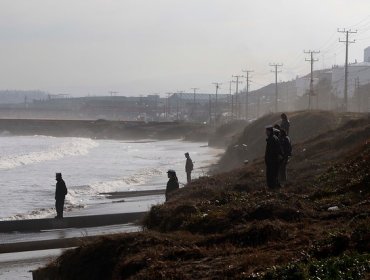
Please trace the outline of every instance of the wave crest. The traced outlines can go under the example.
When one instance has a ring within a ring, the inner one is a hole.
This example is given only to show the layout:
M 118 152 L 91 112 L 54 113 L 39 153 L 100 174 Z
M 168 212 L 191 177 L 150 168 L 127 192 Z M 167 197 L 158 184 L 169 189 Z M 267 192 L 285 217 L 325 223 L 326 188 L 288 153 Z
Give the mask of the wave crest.
M 73 138 L 61 144 L 51 146 L 50 148 L 44 151 L 32 152 L 24 154 L 12 155 L 7 156 L 0 158 L 0 170 L 10 169 L 18 167 L 23 165 L 27 165 L 46 161 L 57 160 L 67 156 L 75 156 L 84 155 L 89 153 L 90 149 L 94 148 L 98 146 L 97 142 L 90 139 L 80 138 Z

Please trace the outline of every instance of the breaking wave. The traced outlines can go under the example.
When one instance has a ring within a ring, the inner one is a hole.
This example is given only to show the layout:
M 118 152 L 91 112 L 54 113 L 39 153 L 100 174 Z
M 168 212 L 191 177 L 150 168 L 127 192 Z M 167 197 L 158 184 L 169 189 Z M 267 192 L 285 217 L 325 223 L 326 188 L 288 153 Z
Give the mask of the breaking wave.
M 106 192 L 130 190 L 131 187 L 141 185 L 147 183 L 149 179 L 153 176 L 160 176 L 164 174 L 163 170 L 156 168 L 145 168 L 139 170 L 134 174 L 123 177 L 116 180 L 106 181 L 94 183 L 89 186 L 92 192 L 97 194 Z
M 15 220 L 36 219 L 48 218 L 53 217 L 57 214 L 56 213 L 55 207 L 50 207 L 48 208 L 41 208 L 35 209 L 26 213 L 18 214 L 5 218 L 0 218 L 0 221 Z M 64 207 L 64 213 L 69 212 L 73 210 L 84 208 L 86 207 L 86 204 L 80 203 L 78 199 L 79 198 L 74 197 L 74 195 L 69 192 L 66 197 Z
M 75 156 L 84 155 L 89 153 L 90 149 L 97 147 L 98 143 L 93 140 L 84 138 L 71 138 L 70 140 L 60 144 L 53 145 L 48 149 L 43 151 L 31 152 L 23 154 L 11 155 L 5 156 L 0 158 L 0 170 L 10 169 L 25 165 L 60 159 L 67 156 Z

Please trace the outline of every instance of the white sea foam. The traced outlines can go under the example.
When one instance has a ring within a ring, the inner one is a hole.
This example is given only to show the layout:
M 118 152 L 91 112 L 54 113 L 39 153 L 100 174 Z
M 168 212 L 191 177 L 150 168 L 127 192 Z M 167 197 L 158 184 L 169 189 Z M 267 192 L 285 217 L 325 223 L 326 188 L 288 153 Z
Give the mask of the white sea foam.
M 169 168 L 176 170 L 180 182 L 185 181 L 184 162 L 183 151 L 191 151 L 193 159 L 196 160 L 196 169 L 194 173 L 194 178 L 199 174 L 198 169 L 207 161 L 214 158 L 214 150 L 207 147 L 199 147 L 199 144 L 172 140 L 149 143 L 134 142 L 129 144 L 111 140 L 94 140 L 68 137 L 60 138 L 45 136 L 0 136 L 0 219 L 15 219 L 46 218 L 55 216 L 54 200 L 55 184 L 54 174 L 58 171 L 62 172 L 68 188 L 68 194 L 65 202 L 66 216 L 75 209 L 84 208 L 83 213 L 95 213 L 93 209 L 99 209 L 104 203 L 104 209 L 111 207 L 114 213 L 117 206 L 100 193 L 108 192 L 156 189 L 165 187 L 167 180 L 166 172 Z M 148 201 L 138 204 L 150 206 L 152 202 Z
M 116 180 L 112 180 L 108 181 L 94 183 L 90 185 L 92 192 L 96 194 L 107 192 L 129 190 L 130 187 L 141 185 L 147 183 L 149 179 L 153 176 L 159 176 L 164 174 L 163 170 L 156 168 L 144 168 L 143 169 L 139 169 L 136 173 L 131 175 L 125 176 Z
M 18 214 L 5 218 L 0 218 L 0 221 L 11 220 L 37 219 L 48 218 L 53 217 L 56 213 L 55 207 L 52 207 L 48 208 L 41 208 L 35 209 L 26 213 Z M 65 201 L 64 208 L 64 212 L 69 212 L 74 210 L 77 209 L 85 208 L 87 206 L 86 205 L 82 203 L 72 195 L 68 194 Z
M 93 148 L 97 147 L 98 143 L 94 140 L 82 138 L 69 138 L 68 141 L 58 144 L 53 145 L 45 150 L 41 151 L 32 152 L 19 154 L 8 155 L 0 158 L 0 170 L 10 169 L 25 165 L 60 159 L 67 156 L 75 156 L 84 155 L 88 153 Z

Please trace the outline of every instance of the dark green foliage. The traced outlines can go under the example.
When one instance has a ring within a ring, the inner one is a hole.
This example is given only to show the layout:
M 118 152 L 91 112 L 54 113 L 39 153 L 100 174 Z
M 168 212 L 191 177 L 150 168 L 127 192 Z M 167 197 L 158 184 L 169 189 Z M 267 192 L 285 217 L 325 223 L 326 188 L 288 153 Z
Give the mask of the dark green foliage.
M 308 263 L 296 263 L 290 264 L 284 267 L 280 267 L 272 269 L 263 275 L 255 275 L 247 278 L 247 279 L 264 280 L 359 280 L 364 279 L 364 274 L 370 272 L 370 254 L 355 254 L 353 255 L 345 255 L 338 257 L 329 258 L 321 261 L 312 261 Z

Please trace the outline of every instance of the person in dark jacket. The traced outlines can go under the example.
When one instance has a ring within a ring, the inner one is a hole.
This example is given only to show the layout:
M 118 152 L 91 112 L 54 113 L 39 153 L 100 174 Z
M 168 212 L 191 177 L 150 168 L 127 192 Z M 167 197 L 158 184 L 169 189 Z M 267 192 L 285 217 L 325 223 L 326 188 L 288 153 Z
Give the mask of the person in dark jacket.
M 273 189 L 279 188 L 280 186 L 278 179 L 279 163 L 282 157 L 282 153 L 278 137 L 274 134 L 272 126 L 266 126 L 266 133 L 267 137 L 266 142 L 265 159 L 266 169 L 266 179 L 268 188 Z
M 193 171 L 193 167 L 194 167 L 193 163 L 188 152 L 186 153 L 185 154 L 186 160 L 185 169 L 187 176 L 187 183 L 190 184 L 191 182 L 191 172 Z
M 287 135 L 284 129 L 280 129 L 280 136 L 279 138 L 280 144 L 282 151 L 282 159 L 279 164 L 279 182 L 284 184 L 287 180 L 287 170 L 286 168 L 289 158 L 292 154 L 292 148 L 290 139 Z
M 281 122 L 280 127 L 285 130 L 287 136 L 289 135 L 290 123 L 286 114 L 284 113 L 282 113 L 281 116 Z
M 65 197 L 67 193 L 67 188 L 65 183 L 63 179 L 62 178 L 62 174 L 60 173 L 56 173 L 56 181 L 57 181 L 56 185 L 55 198 L 56 202 L 55 204 L 57 215 L 58 216 L 54 217 L 59 219 L 63 218 L 63 213 L 64 203 Z
M 167 171 L 168 177 L 169 179 L 167 183 L 165 195 L 166 201 L 168 201 L 171 196 L 172 196 L 173 192 L 179 189 L 179 185 L 177 175 L 176 177 L 176 172 L 173 170 L 169 170 Z
M 273 134 L 279 138 L 280 134 L 280 132 L 281 128 L 279 124 L 275 124 L 273 127 Z

